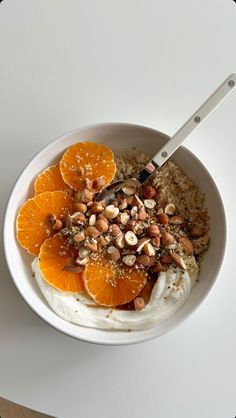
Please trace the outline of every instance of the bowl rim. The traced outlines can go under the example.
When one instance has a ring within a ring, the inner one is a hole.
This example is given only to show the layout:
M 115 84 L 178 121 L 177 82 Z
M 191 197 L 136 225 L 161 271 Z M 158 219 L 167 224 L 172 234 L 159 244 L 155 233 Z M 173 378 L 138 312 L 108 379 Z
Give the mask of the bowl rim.
M 25 303 L 44 321 L 51 327 L 65 335 L 80 341 L 95 344 L 110 346 L 119 346 L 136 344 L 148 341 L 166 334 L 180 325 L 192 315 L 201 306 L 212 290 L 222 270 L 225 258 L 227 238 L 227 222 L 226 213 L 221 195 L 215 182 L 205 165 L 191 150 L 182 145 L 178 148 L 184 149 L 187 154 L 192 157 L 193 156 L 203 167 L 206 171 L 218 197 L 223 217 L 221 220 L 224 232 L 222 246 L 222 252 L 218 262 L 219 267 L 217 273 L 199 302 L 191 311 L 188 315 L 179 319 L 178 322 L 159 335 L 155 335 L 145 336 L 136 334 L 137 336 L 135 340 L 129 341 L 105 341 L 107 342 L 98 341 L 93 337 L 79 337 L 69 330 L 67 331 L 61 327 L 55 324 L 49 319 L 41 313 L 39 309 L 32 304 L 26 297 L 21 289 L 18 282 L 15 278 L 13 269 L 9 258 L 7 234 L 7 229 L 10 205 L 13 198 L 14 192 L 17 187 L 21 177 L 29 166 L 31 164 L 54 143 L 61 140 L 71 134 L 91 129 L 106 127 L 128 127 L 137 129 L 141 128 L 160 135 L 168 140 L 170 136 L 156 129 L 140 124 L 121 122 L 103 122 L 84 126 L 67 131 L 49 142 L 38 151 L 32 157 L 25 165 L 18 175 L 10 191 L 5 207 L 3 225 L 3 244 L 6 261 L 12 279 L 20 295 Z M 105 332 L 109 330 L 101 330 Z

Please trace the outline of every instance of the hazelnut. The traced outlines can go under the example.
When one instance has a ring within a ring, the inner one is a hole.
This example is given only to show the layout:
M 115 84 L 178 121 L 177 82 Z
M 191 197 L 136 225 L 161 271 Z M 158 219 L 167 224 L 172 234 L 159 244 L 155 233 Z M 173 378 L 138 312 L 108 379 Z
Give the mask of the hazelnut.
M 144 206 L 149 209 L 153 209 L 156 205 L 156 201 L 152 199 L 145 199 L 144 202 Z
M 85 235 L 83 231 L 80 232 L 79 231 L 76 235 L 75 234 L 73 238 L 76 243 L 79 243 L 83 241 L 84 239 L 85 241 Z
M 104 206 L 102 202 L 95 202 L 91 207 L 91 211 L 96 214 L 97 214 L 101 213 L 104 209 Z
M 56 215 L 52 214 L 48 214 L 46 217 L 46 221 L 45 221 L 49 226 L 53 226 L 57 218 L 56 219 Z
M 119 208 L 121 210 L 123 210 L 127 208 L 128 204 L 127 199 L 124 198 L 122 202 L 120 203 Z
M 86 242 L 88 243 L 84 244 L 86 247 L 87 248 L 93 252 L 97 252 L 98 251 L 98 247 L 97 243 Z
M 118 248 L 123 249 L 125 246 L 125 238 L 124 234 L 120 234 L 122 235 L 118 235 L 115 241 L 115 244 Z
M 101 235 L 101 236 L 98 237 L 97 243 L 99 247 L 103 247 L 108 245 L 109 243 L 110 245 L 111 239 L 108 237 L 106 237 Z
M 142 188 L 142 196 L 146 199 L 151 199 L 155 198 L 157 193 L 155 188 L 149 185 L 147 185 Z
M 168 215 L 173 215 L 175 213 L 176 209 L 175 205 L 172 203 L 170 203 L 166 205 L 164 209 L 164 213 Z
M 119 213 L 119 208 L 118 208 L 113 205 L 108 205 L 105 209 L 105 215 L 107 219 L 114 219 Z
M 131 204 L 134 208 L 134 206 L 141 207 L 143 206 L 143 203 L 141 199 L 135 194 L 134 198 L 133 196 L 132 204 Z
M 89 250 L 84 246 L 80 247 L 80 248 L 78 253 L 80 258 L 84 258 L 88 256 L 89 254 Z
M 150 261 L 151 261 L 149 256 L 147 255 L 143 255 L 145 254 L 137 256 L 136 260 L 138 264 L 140 264 L 145 267 L 149 267 L 150 263 Z
M 133 206 L 130 212 L 131 218 L 132 216 L 135 220 L 138 216 L 137 214 L 138 212 L 138 207 L 137 206 Z
M 92 201 L 93 197 L 93 193 L 87 189 L 84 189 L 82 192 L 81 197 L 81 201 L 82 203 L 86 203 L 86 204 Z
M 164 231 L 161 238 L 162 242 L 163 245 L 166 246 L 173 244 L 174 240 L 174 236 L 169 233 L 165 231 Z
M 199 237 L 203 235 L 203 231 L 202 228 L 196 225 L 195 225 L 190 229 L 192 230 L 190 232 L 191 236 L 195 237 Z
M 137 224 L 138 223 L 134 220 L 130 220 L 130 222 L 129 220 L 125 226 L 125 230 L 128 231 L 133 231 L 133 230 Z
M 61 220 L 57 219 L 56 220 L 53 225 L 53 227 L 52 227 L 54 231 L 58 232 L 59 231 L 63 228 L 63 222 Z
M 130 219 L 130 217 L 128 213 L 124 212 L 125 213 L 121 213 L 120 216 L 120 222 L 123 224 L 121 225 L 126 225 Z
M 111 236 L 114 237 L 115 237 L 121 233 L 120 227 L 116 224 L 112 224 L 111 226 L 110 224 L 109 231 Z
M 127 233 L 126 231 L 125 238 L 125 242 L 130 246 L 134 246 L 138 243 L 138 239 L 134 232 L 132 231 L 128 231 Z
M 169 255 L 164 255 L 160 258 L 160 262 L 164 264 L 171 264 L 173 261 L 172 257 Z
M 90 236 L 94 238 L 97 238 L 100 234 L 100 233 L 96 227 L 92 226 L 88 226 L 85 230 L 85 235 Z
M 143 237 L 139 239 L 138 242 L 136 251 L 140 253 L 144 247 L 144 246 L 150 242 L 150 238 L 146 237 Z
M 138 215 L 138 219 L 141 221 L 145 221 L 147 219 L 148 215 L 144 208 L 141 208 Z
M 145 302 L 144 298 L 139 296 L 140 297 L 136 297 L 134 300 L 134 304 L 135 310 L 140 311 L 144 309 L 145 307 Z
M 79 212 L 77 212 L 72 215 L 72 220 L 78 223 L 84 224 L 86 222 L 86 218 L 84 214 Z
M 95 226 L 96 222 L 96 214 L 92 214 L 89 218 L 89 225 L 91 226 Z
M 158 220 L 160 224 L 164 225 L 168 225 L 169 221 L 169 219 L 168 215 L 164 213 L 160 213 L 159 215 L 158 213 Z
M 109 225 L 106 219 L 106 218 L 102 219 L 98 219 L 96 222 L 95 226 L 98 230 L 99 231 L 102 233 L 107 232 L 107 231 L 109 227 Z
M 99 177 L 93 181 L 92 187 L 95 191 L 99 191 L 100 190 L 106 185 L 106 181 L 104 177 Z
M 109 246 L 107 249 L 107 253 L 109 257 L 112 261 L 118 261 L 120 258 L 120 254 L 119 249 L 114 246 Z
M 152 243 L 155 248 L 159 248 L 160 246 L 160 238 L 159 237 L 155 237 L 154 239 L 153 237 L 151 241 Z
M 182 216 L 178 215 L 173 215 L 175 216 L 170 217 L 169 222 L 172 224 L 176 225 L 180 225 L 184 223 L 184 218 Z
M 150 242 L 144 245 L 144 250 L 145 254 L 152 257 L 153 256 L 155 256 L 156 252 L 156 251 L 153 245 Z
M 89 190 L 90 191 L 92 190 L 93 182 L 87 178 L 84 178 L 82 181 L 82 183 L 85 189 Z
M 156 238 L 155 237 L 160 235 L 160 230 L 158 226 L 154 224 L 149 226 L 148 227 L 146 230 L 147 235 L 152 238 Z
M 158 273 L 162 270 L 162 266 L 160 262 L 161 261 L 157 261 L 154 265 L 152 269 L 153 272 Z
M 98 214 L 97 219 L 100 220 L 105 220 L 107 223 L 107 219 L 103 213 L 99 213 L 101 214 Z
M 136 259 L 136 256 L 134 255 L 129 254 L 131 255 L 127 255 L 122 258 L 123 263 L 130 267 L 131 266 L 135 263 Z

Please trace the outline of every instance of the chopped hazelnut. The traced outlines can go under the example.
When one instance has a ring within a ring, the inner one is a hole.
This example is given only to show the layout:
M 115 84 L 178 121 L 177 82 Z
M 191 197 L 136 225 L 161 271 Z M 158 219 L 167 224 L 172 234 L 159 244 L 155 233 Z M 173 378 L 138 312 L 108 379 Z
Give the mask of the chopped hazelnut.
M 123 263 L 127 265 L 128 266 L 132 266 L 135 262 L 136 261 L 136 257 L 137 256 L 133 255 L 129 254 L 131 255 L 127 255 L 122 258 Z
M 92 201 L 93 197 L 93 193 L 87 189 L 84 189 L 82 192 L 81 199 L 82 203 L 85 203 L 86 204 Z
M 146 230 L 147 235 L 152 238 L 153 238 L 160 235 L 160 230 L 158 226 L 154 224 L 152 225 L 150 225 Z
M 120 227 L 116 224 L 112 224 L 111 226 L 110 224 L 109 231 L 111 236 L 114 237 L 119 236 L 117 235 L 121 234 L 121 232 Z
M 151 199 L 155 198 L 157 193 L 155 188 L 149 185 L 147 185 L 142 188 L 142 196 L 146 199 Z
M 134 304 L 135 310 L 140 311 L 144 309 L 145 307 L 145 301 L 143 297 L 136 297 L 134 300 Z
M 117 208 L 113 205 L 108 205 L 105 209 L 105 215 L 107 219 L 114 219 L 119 213 L 119 208 Z
M 75 234 L 73 238 L 76 243 L 79 243 L 83 241 L 84 239 L 85 241 L 85 235 L 83 231 L 80 232 L 79 231 L 76 235 Z
M 109 225 L 106 219 L 106 218 L 102 219 L 99 219 L 97 220 L 95 225 L 98 230 L 99 231 L 103 233 L 108 231 Z
M 106 181 L 104 177 L 99 177 L 93 181 L 93 185 L 92 186 L 95 191 L 99 191 L 100 190 L 106 185 Z
M 130 246 L 134 246 L 138 243 L 138 239 L 137 237 L 133 231 L 127 231 L 125 235 L 125 242 Z
M 120 254 L 119 249 L 114 246 L 109 246 L 107 249 L 107 253 L 109 257 L 112 261 L 118 261 L 120 258 Z
M 101 202 L 95 202 L 91 207 L 91 211 L 96 214 L 97 214 L 101 213 L 104 209 L 104 204 Z
M 144 254 L 137 256 L 136 260 L 138 264 L 140 264 L 145 267 L 149 267 L 150 265 L 150 261 L 151 261 L 149 256 Z
M 53 230 L 57 232 L 61 230 L 63 227 L 63 222 L 61 220 L 57 219 L 56 218 L 55 224 L 54 222 L 52 229 L 53 227 Z
M 169 218 L 167 214 L 163 213 L 159 213 L 158 215 L 158 219 L 159 223 L 163 225 L 167 225 L 169 222 Z
M 97 238 L 100 234 L 100 233 L 96 227 L 92 226 L 88 226 L 85 230 L 85 235 L 90 236 L 94 238 Z

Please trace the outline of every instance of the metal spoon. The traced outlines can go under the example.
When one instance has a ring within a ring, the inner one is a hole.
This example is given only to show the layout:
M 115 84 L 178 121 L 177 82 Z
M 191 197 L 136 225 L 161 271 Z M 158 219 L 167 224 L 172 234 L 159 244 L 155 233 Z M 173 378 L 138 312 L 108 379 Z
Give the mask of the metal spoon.
M 191 117 L 187 121 L 176 133 L 158 152 L 137 175 L 137 177 L 122 181 L 113 182 L 99 193 L 96 198 L 97 201 L 104 200 L 107 202 L 111 200 L 116 192 L 125 187 L 132 188 L 137 191 L 141 186 L 145 182 L 162 166 L 179 147 L 183 142 L 207 117 L 211 112 L 215 110 L 218 105 L 233 91 L 236 86 L 236 74 L 231 74 L 215 91 Z

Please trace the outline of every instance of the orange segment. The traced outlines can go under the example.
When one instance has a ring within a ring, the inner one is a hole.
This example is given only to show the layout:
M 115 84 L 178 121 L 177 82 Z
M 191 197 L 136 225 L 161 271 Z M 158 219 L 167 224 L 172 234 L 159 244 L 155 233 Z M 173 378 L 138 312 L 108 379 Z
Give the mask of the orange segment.
M 52 237 L 46 240 L 41 247 L 39 255 L 39 260 L 38 265 L 41 273 L 44 280 L 57 289 L 64 291 L 76 293 L 82 291 L 84 288 L 82 277 L 82 272 L 78 273 L 66 271 L 64 267 L 69 265 L 76 259 L 78 250 L 77 252 L 74 246 L 68 245 L 64 236 L 60 232 Z
M 62 178 L 60 170 L 58 165 L 53 165 L 44 170 L 43 172 L 38 175 L 35 181 L 34 186 L 35 194 L 38 194 L 47 191 L 68 191 L 68 185 L 64 183 L 63 179 Z
M 54 192 L 45 192 L 37 195 L 33 198 L 26 201 L 21 208 L 18 215 L 16 224 L 17 230 L 17 237 L 22 247 L 28 250 L 32 255 L 38 255 L 40 247 L 46 238 L 55 234 L 51 226 L 48 225 L 47 218 L 49 214 L 54 214 L 56 218 L 62 220 L 68 212 L 73 213 L 73 199 L 63 191 L 56 191 Z
M 112 151 L 107 147 L 103 145 L 91 142 L 81 142 L 71 146 L 64 154 L 60 163 L 60 169 L 64 182 L 70 186 L 73 190 L 81 190 L 84 188 L 83 183 L 83 179 L 88 178 L 86 179 L 94 180 L 100 177 L 104 177 L 106 184 L 110 183 L 114 176 L 116 168 Z
M 103 255 L 98 254 L 95 259 L 91 259 L 84 271 L 83 275 L 84 285 L 86 290 L 93 300 L 95 300 L 98 304 L 108 306 L 115 306 L 122 305 L 131 301 L 140 293 L 146 283 L 147 275 L 144 270 L 138 270 L 134 268 L 128 268 L 107 260 Z

